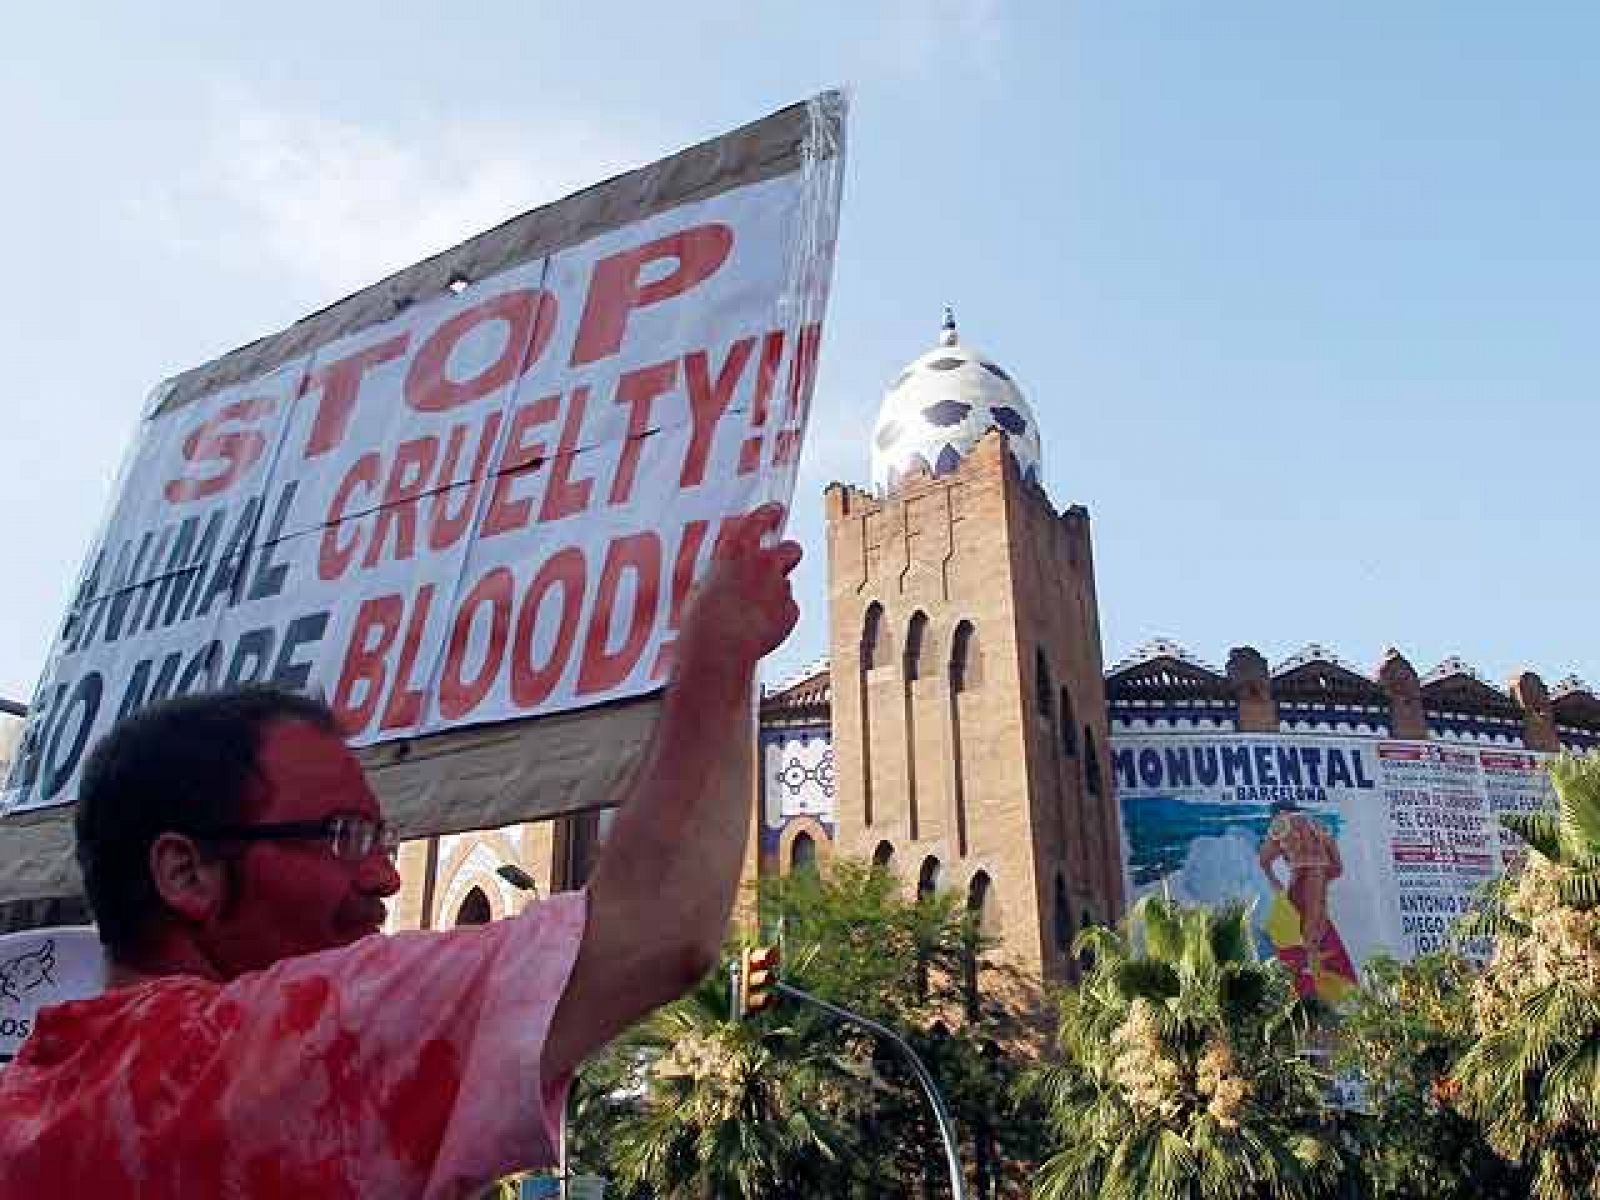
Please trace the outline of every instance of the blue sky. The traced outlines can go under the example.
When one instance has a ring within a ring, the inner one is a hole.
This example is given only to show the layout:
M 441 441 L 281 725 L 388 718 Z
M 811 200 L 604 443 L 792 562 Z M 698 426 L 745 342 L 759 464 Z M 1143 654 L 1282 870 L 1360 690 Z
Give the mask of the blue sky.
M 1016 376 L 1040 416 L 1050 495 L 1092 509 L 1107 661 L 1155 635 L 1173 636 L 1213 662 L 1248 641 L 1274 661 L 1316 640 L 1364 668 L 1397 643 L 1422 671 L 1458 652 L 1498 683 L 1518 666 L 1600 680 L 1599 569 L 1592 551 L 1600 297 L 1600 182 L 1592 126 L 1600 105 L 1600 7 L 1477 3 L 1329 6 L 952 3 L 757 5 L 496 4 L 464 6 L 277 4 L 247 17 L 230 5 L 26 6 L 10 18 L 0 82 L 1 212 L 10 282 L 0 299 L 0 354 L 9 384 L 0 451 L 5 573 L 0 615 L 0 696 L 27 697 L 145 392 L 158 379 L 263 333 L 490 223 L 839 83 L 853 88 L 852 140 L 835 289 L 795 527 L 811 554 L 798 579 L 807 617 L 770 669 L 779 676 L 826 648 L 820 489 L 831 478 L 866 479 L 868 433 L 884 386 L 935 337 L 941 304 L 955 304 L 964 335 Z

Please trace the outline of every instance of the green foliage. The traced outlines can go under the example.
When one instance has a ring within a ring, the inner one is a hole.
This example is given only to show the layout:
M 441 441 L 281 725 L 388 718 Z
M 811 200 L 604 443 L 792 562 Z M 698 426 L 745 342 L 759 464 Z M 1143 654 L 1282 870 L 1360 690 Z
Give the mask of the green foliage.
M 1367 963 L 1363 985 L 1336 1020 L 1299 997 L 1281 964 L 1260 961 L 1245 909 L 1188 909 L 1156 896 L 1139 901 L 1122 927 L 1085 930 L 1074 950 L 1094 966 L 1059 997 L 1058 1060 L 1040 1062 L 1029 1050 L 1029 1021 L 1044 1009 L 1034 984 L 985 961 L 986 939 L 953 895 L 911 900 L 901 879 L 849 861 L 766 885 L 758 898 L 762 941 L 782 944 L 786 981 L 901 1030 L 935 1074 L 956 1118 L 977 1198 L 1031 1191 L 1040 1200 L 1293 1200 L 1358 1195 L 1376 1200 L 1453 1200 L 1468 1197 L 1600 1200 L 1600 757 L 1556 761 L 1557 813 L 1506 819 L 1530 846 L 1523 867 L 1490 888 L 1463 932 L 1492 938 L 1496 956 L 1484 972 L 1455 955 Z M 586 1068 L 575 1101 L 574 1158 L 609 1175 L 623 1199 L 942 1196 L 936 1130 L 924 1100 L 896 1056 L 815 1010 L 789 1001 L 745 1023 L 729 1019 L 724 971 L 654 1017 Z M 1335 1116 L 1326 1103 L 1329 1081 L 1312 1060 L 1331 1047 L 1336 1068 L 1364 1081 L 1364 1109 Z
M 1335 1066 L 1360 1077 L 1365 1093 L 1364 1111 L 1347 1116 L 1346 1127 L 1352 1133 L 1367 1194 L 1378 1200 L 1458 1200 L 1526 1197 L 1530 1185 L 1525 1172 L 1496 1155 L 1477 1126 L 1452 1104 L 1459 1087 L 1451 1071 L 1474 1037 L 1471 986 L 1475 976 L 1471 965 L 1455 954 L 1440 953 L 1405 964 L 1381 957 L 1367 962 L 1361 989 L 1351 998 L 1339 1024 Z
M 686 999 L 658 1013 L 629 1041 L 637 1063 L 648 1063 L 648 1099 L 615 1124 L 610 1166 L 620 1185 L 663 1197 L 796 1198 L 813 1194 L 807 1183 L 834 1175 L 847 1139 L 828 1103 L 850 1076 L 850 1065 L 810 1029 L 774 1018 L 744 1022 L 730 1019 L 724 982 L 711 976 Z
M 1530 843 L 1522 868 L 1493 887 L 1472 928 L 1495 937 L 1492 965 L 1473 986 L 1474 1038 L 1456 1068 L 1462 1110 L 1481 1124 L 1492 1146 L 1504 1156 L 1527 1166 L 1534 1175 L 1533 1195 L 1541 1200 L 1600 1199 L 1600 881 L 1600 755 L 1561 755 L 1550 767 L 1558 801 L 1556 817 L 1508 818 L 1506 823 Z
M 867 1036 L 843 1028 L 819 1010 L 790 1000 L 744 1022 L 730 1019 L 725 967 L 684 1000 L 663 1010 L 585 1068 L 576 1100 L 574 1158 L 613 1177 L 624 1195 L 664 1197 L 906 1196 L 944 1185 L 936 1129 L 921 1093 L 899 1059 Z M 806 870 L 764 885 L 758 898 L 763 933 L 756 940 L 783 946 L 783 980 L 890 1026 L 907 1038 L 936 1078 L 958 1124 L 965 1162 L 978 1165 L 975 1196 L 993 1195 L 1004 1178 L 1016 1195 L 1042 1142 L 1042 1127 L 1032 1110 L 1011 1111 L 1012 1059 L 1002 1051 L 1025 1031 L 1018 1014 L 1038 1012 L 1039 995 L 1026 981 L 982 962 L 987 943 L 957 898 L 946 893 L 912 901 L 902 880 L 883 870 L 837 860 L 825 874 Z
M 1094 953 L 1094 965 L 1080 985 L 1063 993 L 1058 1038 L 1062 1060 L 1029 1072 L 1018 1091 L 1042 1105 L 1052 1125 L 1054 1151 L 1034 1179 L 1037 1200 L 1252 1200 L 1259 1197 L 1308 1198 L 1331 1195 L 1343 1166 L 1323 1096 L 1326 1082 L 1305 1056 L 1309 1020 L 1288 975 L 1278 964 L 1258 961 L 1244 908 L 1187 909 L 1152 895 L 1135 904 L 1123 931 L 1092 929 L 1079 938 L 1078 951 Z

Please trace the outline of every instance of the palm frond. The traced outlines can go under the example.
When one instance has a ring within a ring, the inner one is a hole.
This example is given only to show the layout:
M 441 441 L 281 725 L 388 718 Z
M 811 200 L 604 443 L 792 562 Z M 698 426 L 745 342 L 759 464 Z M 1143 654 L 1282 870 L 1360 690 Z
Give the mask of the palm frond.
M 1569 907 L 1585 911 L 1600 907 L 1600 868 L 1574 868 L 1555 883 L 1560 902 Z
M 1184 933 L 1179 906 L 1162 896 L 1152 893 L 1139 899 L 1130 911 L 1128 919 L 1130 927 L 1140 934 L 1144 954 L 1151 958 L 1169 962 L 1177 962 L 1183 957 Z
M 1130 1000 L 1137 998 L 1164 1000 L 1175 997 L 1179 994 L 1181 986 L 1178 973 L 1167 963 L 1151 959 L 1134 959 L 1117 964 L 1114 973 L 1118 990 Z
M 1562 845 L 1560 823 L 1556 816 L 1548 813 L 1533 812 L 1529 813 L 1506 813 L 1501 816 L 1501 824 L 1516 834 L 1533 849 L 1552 861 L 1561 861 Z
M 1563 856 L 1559 861 L 1582 867 L 1600 866 L 1600 754 L 1577 755 L 1568 753 L 1560 755 L 1551 762 L 1549 770 L 1556 791 Z

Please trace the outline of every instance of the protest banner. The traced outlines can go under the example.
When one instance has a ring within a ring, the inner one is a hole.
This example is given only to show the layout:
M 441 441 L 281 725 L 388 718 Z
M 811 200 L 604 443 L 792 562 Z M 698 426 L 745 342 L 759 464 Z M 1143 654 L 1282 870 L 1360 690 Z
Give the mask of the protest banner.
M 1336 1002 L 1355 986 L 1361 964 L 1376 952 L 1406 959 L 1450 946 L 1452 929 L 1481 889 L 1516 855 L 1516 836 L 1497 828 L 1501 812 L 1549 810 L 1554 798 L 1543 765 L 1547 756 L 1506 747 L 1306 734 L 1118 733 L 1113 742 L 1114 769 L 1123 823 L 1125 881 L 1130 898 L 1158 889 L 1184 903 L 1250 903 L 1261 950 L 1288 963 L 1304 990 Z
M 71 804 L 87 751 L 117 720 L 163 697 L 264 681 L 324 696 L 366 753 L 389 814 L 407 835 L 446 832 L 570 812 L 608 800 L 649 730 L 654 707 L 634 702 L 663 686 L 687 595 L 733 519 L 766 501 L 790 502 L 809 410 L 832 262 L 842 170 L 845 102 L 833 92 L 521 217 L 412 267 L 277 334 L 161 384 L 153 393 L 37 690 L 0 805 L 20 839 L 51 840 L 19 816 Z M 0 901 L 25 893 L 0 861 Z

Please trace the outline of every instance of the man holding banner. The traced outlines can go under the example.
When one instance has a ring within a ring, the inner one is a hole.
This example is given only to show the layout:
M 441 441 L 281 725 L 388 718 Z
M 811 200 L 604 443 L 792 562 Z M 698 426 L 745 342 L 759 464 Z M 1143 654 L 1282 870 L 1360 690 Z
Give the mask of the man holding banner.
M 0 1200 L 53 1196 L 464 1197 L 510 1171 L 553 1162 L 567 1084 L 585 1057 L 647 1012 L 687 991 L 715 962 L 736 891 L 748 833 L 749 705 L 757 662 L 786 638 L 799 616 L 787 580 L 801 553 L 792 541 L 770 545 L 783 511 L 769 504 L 735 525 L 687 610 L 653 746 L 630 787 L 590 885 L 493 926 L 375 938 L 384 898 L 399 887 L 377 803 L 327 708 L 303 697 L 267 690 L 187 698 L 148 709 L 110 733 L 86 766 L 77 824 L 86 884 L 113 961 L 112 989 L 101 997 L 45 1010 L 18 1060 L 0 1076 Z

